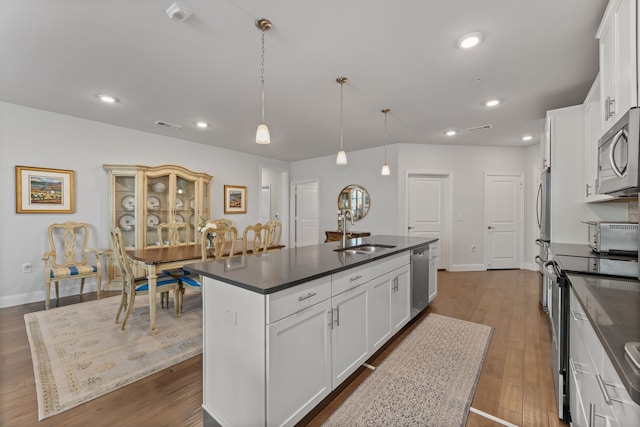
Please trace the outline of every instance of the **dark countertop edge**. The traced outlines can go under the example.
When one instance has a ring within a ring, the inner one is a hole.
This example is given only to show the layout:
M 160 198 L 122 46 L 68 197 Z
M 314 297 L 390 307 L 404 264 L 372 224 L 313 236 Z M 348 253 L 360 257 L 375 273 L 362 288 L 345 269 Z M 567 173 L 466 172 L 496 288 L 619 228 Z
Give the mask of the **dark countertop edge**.
M 623 348 L 621 352 L 623 358 L 622 362 L 617 352 L 611 347 L 607 336 L 600 329 L 592 317 L 590 311 L 586 308 L 581 296 L 580 286 L 575 286 L 570 277 L 569 280 L 577 298 L 587 316 L 589 321 L 606 353 L 631 398 L 636 404 L 640 405 L 640 376 L 634 373 L 635 368 L 631 366 L 631 362 L 626 360 L 626 355 Z M 614 280 L 608 277 L 607 280 Z M 629 374 L 634 375 L 634 379 Z M 580 277 L 580 274 L 575 275 Z
M 263 288 L 258 288 L 248 284 L 230 279 L 226 276 L 216 275 L 208 271 L 201 270 L 192 265 L 185 265 L 183 268 L 189 271 L 239 287 L 250 291 L 265 295 L 284 290 L 291 287 L 346 270 L 373 262 L 374 261 L 404 252 L 430 244 L 440 239 L 432 238 L 420 243 L 406 246 L 399 248 L 391 248 L 383 252 L 371 254 L 368 259 L 364 259 L 356 262 L 333 269 L 324 271 L 298 279 L 265 289 Z M 352 245 L 357 247 L 357 244 Z

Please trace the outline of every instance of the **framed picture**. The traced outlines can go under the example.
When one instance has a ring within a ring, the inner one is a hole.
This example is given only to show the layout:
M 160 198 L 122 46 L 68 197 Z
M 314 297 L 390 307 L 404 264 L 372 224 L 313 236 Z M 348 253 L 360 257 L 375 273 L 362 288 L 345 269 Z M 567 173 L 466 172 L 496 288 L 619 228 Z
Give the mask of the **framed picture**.
M 246 186 L 238 186 L 224 185 L 224 214 L 242 214 L 246 213 Z
M 75 212 L 74 171 L 70 170 L 54 169 L 24 166 L 16 166 L 16 213 L 71 213 Z

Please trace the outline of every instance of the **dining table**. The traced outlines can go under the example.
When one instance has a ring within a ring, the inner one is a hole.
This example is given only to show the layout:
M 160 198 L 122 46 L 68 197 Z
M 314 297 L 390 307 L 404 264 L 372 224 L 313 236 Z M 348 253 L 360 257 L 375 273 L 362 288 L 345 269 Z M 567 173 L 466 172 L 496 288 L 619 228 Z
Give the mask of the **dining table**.
M 190 263 L 201 261 L 202 257 L 202 248 L 200 244 L 185 245 L 141 248 L 142 249 L 129 249 L 125 252 L 130 259 L 135 272 L 136 267 L 145 271 L 149 286 L 150 329 L 152 334 L 157 333 L 156 318 L 156 288 L 158 275 L 163 271 L 182 267 Z M 242 250 L 235 249 L 233 256 L 242 256 Z M 278 246 L 270 247 L 267 250 L 279 249 L 284 248 L 283 244 Z M 242 241 L 238 240 L 235 247 L 238 248 L 238 242 L 242 246 Z M 248 255 L 252 252 L 248 250 Z

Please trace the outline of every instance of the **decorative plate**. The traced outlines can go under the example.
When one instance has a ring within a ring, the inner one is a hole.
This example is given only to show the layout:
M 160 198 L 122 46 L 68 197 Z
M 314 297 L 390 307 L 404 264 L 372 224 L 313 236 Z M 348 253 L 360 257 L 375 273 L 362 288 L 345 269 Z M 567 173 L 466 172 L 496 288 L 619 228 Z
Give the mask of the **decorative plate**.
M 129 211 L 133 211 L 135 208 L 135 197 L 132 195 L 128 195 L 124 197 L 123 197 L 121 201 L 121 205 L 124 210 Z
M 160 222 L 158 217 L 156 215 L 150 214 L 147 219 L 147 224 L 148 228 L 156 228 L 159 223 Z
M 124 231 L 132 231 L 134 227 L 135 221 L 135 219 L 133 215 L 129 214 L 125 214 L 120 217 L 118 223 L 120 228 Z
M 176 197 L 176 209 L 178 209 L 182 210 L 184 205 L 182 199 L 178 197 L 177 199 Z
M 182 223 L 184 222 L 184 218 L 181 215 L 177 214 L 175 218 L 176 222 L 178 223 Z
M 160 182 L 155 182 L 157 183 L 151 184 L 151 186 L 152 190 L 157 193 L 160 193 L 164 191 L 166 187 L 164 183 Z
M 193 210 L 195 210 L 196 203 L 195 202 L 195 198 L 191 198 L 189 203 L 189 207 Z
M 153 196 L 149 196 L 148 198 L 147 207 L 154 210 L 159 208 L 160 204 L 160 200 L 157 197 Z

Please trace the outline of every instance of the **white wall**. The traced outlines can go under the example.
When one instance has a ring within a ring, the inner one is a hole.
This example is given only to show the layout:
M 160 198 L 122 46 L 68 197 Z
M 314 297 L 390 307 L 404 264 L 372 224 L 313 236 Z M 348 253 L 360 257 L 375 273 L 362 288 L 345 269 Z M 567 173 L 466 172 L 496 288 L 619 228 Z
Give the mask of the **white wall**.
M 337 230 L 337 222 L 338 196 L 343 188 L 351 184 L 357 184 L 363 186 L 368 192 L 370 196 L 370 209 L 367 215 L 361 220 L 352 225 L 348 222 L 347 231 L 368 231 L 374 234 L 397 234 L 397 210 L 395 193 L 397 188 L 397 179 L 398 173 L 394 166 L 397 162 L 397 146 L 388 146 L 388 162 L 391 168 L 391 176 L 384 176 L 380 174 L 384 159 L 384 147 L 351 152 L 347 152 L 348 164 L 344 166 L 338 166 L 335 162 L 335 155 L 294 162 L 290 163 L 290 182 L 301 182 L 315 180 L 319 181 L 319 204 L 320 208 L 319 219 L 320 242 L 324 242 L 325 238 L 324 232 L 328 230 Z
M 0 168 L 2 176 L 0 218 L 0 269 L 3 273 L 3 279 L 0 283 L 0 307 L 44 300 L 44 268 L 41 256 L 48 248 L 46 237 L 47 227 L 53 222 L 78 221 L 92 224 L 92 244 L 102 249 L 108 249 L 109 207 L 109 191 L 108 174 L 102 169 L 102 164 L 139 164 L 146 165 L 177 164 L 198 172 L 205 172 L 214 176 L 211 194 L 212 205 L 211 214 L 212 218 L 228 216 L 241 231 L 247 225 L 259 221 L 259 208 L 260 165 L 286 169 L 290 166 L 287 162 L 256 156 L 168 137 L 151 134 L 77 118 L 0 102 Z M 72 214 L 15 214 L 15 165 L 32 166 L 75 170 L 76 183 L 76 212 Z M 223 215 L 223 188 L 225 184 L 248 186 L 247 215 Z M 22 273 L 22 263 L 32 263 L 33 273 Z M 96 284 L 88 281 L 85 289 L 94 290 Z M 288 224 L 288 212 L 283 212 L 283 224 Z M 211 138 L 215 138 L 215 130 L 211 130 Z M 252 144 L 248 141 L 237 144 Z
M 523 174 L 526 180 L 532 174 L 525 169 L 525 148 L 423 145 L 400 144 L 398 156 L 401 178 L 398 183 L 397 199 L 399 223 L 397 229 L 399 233 L 405 226 L 407 213 L 404 205 L 406 181 L 405 177 L 408 172 L 438 173 L 447 172 L 452 174 L 452 226 L 450 266 L 451 271 L 476 270 L 483 269 L 485 261 L 484 242 L 486 227 L 484 220 L 484 174 L 488 172 L 497 173 L 516 173 Z M 524 211 L 525 229 L 531 218 L 528 211 Z M 471 245 L 476 245 L 477 251 L 471 252 Z
M 484 172 L 508 172 L 523 173 L 526 182 L 530 182 L 532 173 L 526 168 L 525 148 L 483 147 L 405 144 L 389 145 L 389 161 L 392 176 L 382 177 L 380 171 L 384 157 L 384 148 L 348 152 L 348 166 L 336 166 L 334 156 L 291 162 L 290 172 L 291 182 L 317 179 L 320 183 L 320 232 L 324 238 L 324 230 L 335 230 L 337 226 L 336 214 L 338 193 L 348 184 L 359 184 L 367 189 L 371 197 L 371 207 L 368 215 L 349 229 L 369 231 L 373 234 L 391 234 L 406 235 L 406 219 L 405 196 L 406 177 L 408 172 L 452 173 L 453 219 L 460 216 L 463 220 L 453 222 L 452 251 L 450 266 L 452 270 L 484 269 Z M 531 228 L 532 210 L 525 201 L 525 229 Z M 479 249 L 473 254 L 470 248 L 473 243 Z

